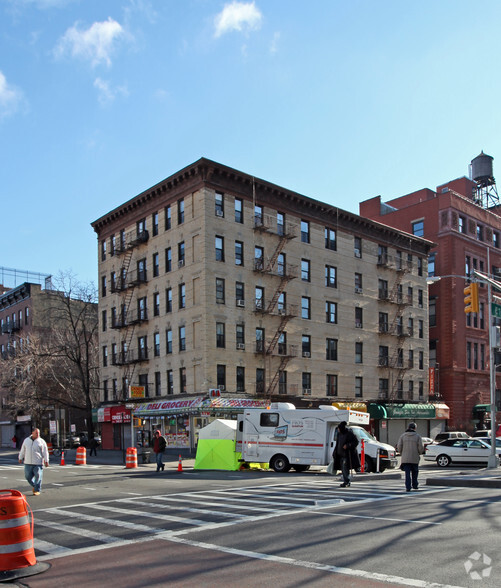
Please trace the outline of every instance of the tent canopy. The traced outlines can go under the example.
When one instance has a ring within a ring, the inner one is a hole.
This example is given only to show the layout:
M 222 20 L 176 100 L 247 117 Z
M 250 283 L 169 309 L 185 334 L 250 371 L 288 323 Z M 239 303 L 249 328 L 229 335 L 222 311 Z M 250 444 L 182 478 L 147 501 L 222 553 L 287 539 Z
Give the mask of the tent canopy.
M 236 421 L 217 419 L 199 431 L 199 438 L 198 442 L 194 469 L 215 470 L 226 470 L 235 471 L 239 469 L 241 465 L 240 459 L 242 454 L 235 452 L 236 438 Z

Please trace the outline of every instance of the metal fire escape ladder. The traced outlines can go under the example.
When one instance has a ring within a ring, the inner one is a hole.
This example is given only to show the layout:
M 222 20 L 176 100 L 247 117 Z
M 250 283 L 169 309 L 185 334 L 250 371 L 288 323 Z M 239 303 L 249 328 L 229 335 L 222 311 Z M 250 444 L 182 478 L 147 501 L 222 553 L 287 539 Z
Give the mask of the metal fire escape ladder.
M 396 309 L 390 329 L 390 333 L 397 336 L 399 342 L 390 359 L 388 365 L 389 375 L 395 372 L 391 370 L 397 370 L 396 378 L 394 378 L 389 393 L 389 399 L 394 401 L 398 388 L 398 384 L 407 370 L 405 366 L 405 361 L 402 357 L 402 361 L 400 364 L 398 355 L 399 351 L 399 346 L 404 337 L 404 328 L 402 324 L 402 331 L 398 331 L 398 321 L 402 318 L 405 306 L 407 306 L 405 299 L 405 295 L 398 292 L 403 278 L 407 271 L 407 266 L 403 265 L 396 268 L 397 272 L 397 276 L 390 295 L 390 301 L 396 305 Z
M 289 355 L 281 358 L 281 362 L 279 368 L 275 373 L 269 385 L 266 394 L 270 399 L 274 392 L 279 381 L 281 371 L 284 371 L 290 359 Z
M 126 353 L 129 353 L 131 344 L 135 329 L 135 324 L 129 324 L 127 318 L 129 315 L 130 307 L 134 294 L 135 288 L 135 284 L 131 281 L 131 287 L 128 287 L 127 278 L 128 276 L 133 253 L 133 248 L 129 248 L 126 252 L 124 260 L 121 269 L 121 278 L 124 277 L 126 283 L 122 284 L 125 294 L 121 298 L 121 311 L 123 315 L 122 317 L 126 326 L 124 338 L 125 342 Z M 127 357 L 122 358 L 125 366 L 123 371 L 125 380 L 130 384 L 135 370 L 135 363 L 127 363 Z

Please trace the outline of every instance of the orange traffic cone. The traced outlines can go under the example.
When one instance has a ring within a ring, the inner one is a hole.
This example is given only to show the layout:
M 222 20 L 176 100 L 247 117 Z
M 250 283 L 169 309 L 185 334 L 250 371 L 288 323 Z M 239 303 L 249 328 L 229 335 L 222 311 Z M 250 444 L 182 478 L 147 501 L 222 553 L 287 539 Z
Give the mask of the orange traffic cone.
M 183 470 L 182 464 L 182 460 L 181 455 L 179 455 L 179 459 L 177 471 L 180 472 L 184 471 Z
M 62 450 L 61 457 L 61 461 L 60 465 L 62 466 L 66 466 L 65 465 L 64 450 L 63 452 Z

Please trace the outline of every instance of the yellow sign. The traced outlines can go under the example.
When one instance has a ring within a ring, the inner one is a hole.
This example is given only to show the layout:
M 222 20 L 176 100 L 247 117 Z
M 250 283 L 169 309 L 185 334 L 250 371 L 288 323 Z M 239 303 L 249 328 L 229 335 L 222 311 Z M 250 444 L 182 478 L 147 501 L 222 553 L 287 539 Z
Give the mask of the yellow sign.
M 335 402 L 331 404 L 339 409 L 348 409 L 357 411 L 362 412 L 367 412 L 367 408 L 365 403 L 357 402 Z
M 132 398 L 145 398 L 145 386 L 130 386 L 129 389 L 129 397 Z

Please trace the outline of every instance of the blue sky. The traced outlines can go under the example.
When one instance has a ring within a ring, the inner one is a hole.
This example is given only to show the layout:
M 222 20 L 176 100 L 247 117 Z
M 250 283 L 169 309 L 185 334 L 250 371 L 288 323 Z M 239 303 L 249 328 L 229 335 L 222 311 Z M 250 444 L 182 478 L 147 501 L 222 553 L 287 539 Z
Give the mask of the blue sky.
M 71 270 L 80 280 L 97 282 L 97 242 L 90 223 L 123 202 L 203 156 L 355 213 L 359 202 L 379 194 L 386 200 L 468 174 L 468 163 L 483 150 L 494 157 L 494 174 L 501 163 L 501 84 L 499 63 L 501 43 L 501 1 L 423 0 L 416 2 L 373 0 L 72 0 L 0 0 L 0 179 L 3 253 L 0 266 L 52 274 Z

